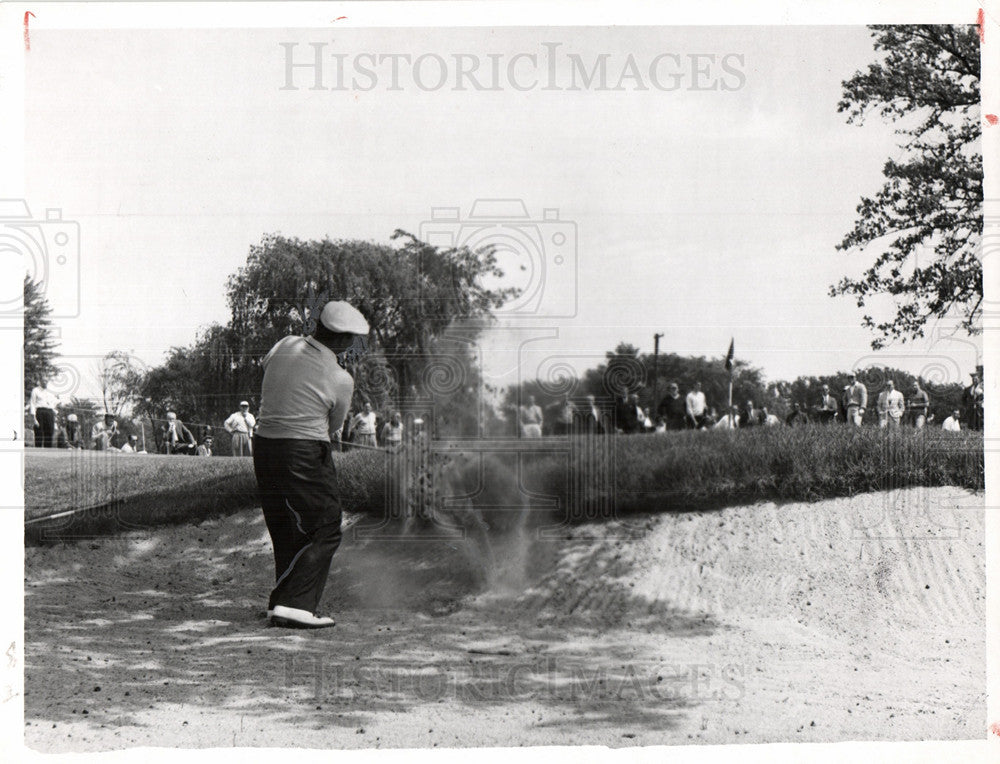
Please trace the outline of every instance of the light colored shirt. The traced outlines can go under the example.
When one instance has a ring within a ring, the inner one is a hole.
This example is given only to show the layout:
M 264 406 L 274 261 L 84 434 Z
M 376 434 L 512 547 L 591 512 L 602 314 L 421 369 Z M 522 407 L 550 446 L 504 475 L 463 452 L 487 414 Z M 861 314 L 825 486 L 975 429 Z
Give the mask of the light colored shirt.
M 946 431 L 959 432 L 961 429 L 959 421 L 950 415 L 949 417 L 944 420 L 942 424 L 942 430 Z
M 352 397 L 354 386 L 353 379 L 340 365 L 334 352 L 311 337 L 289 336 L 277 342 L 262 361 L 264 372 L 257 435 L 261 437 L 329 441 L 342 426 Z
M 543 422 L 543 413 L 541 408 L 536 403 L 535 405 L 523 406 L 520 411 L 521 421 L 521 425 L 540 424 Z
M 891 391 L 884 391 L 880 394 L 878 402 L 878 410 L 882 413 L 887 413 L 897 418 L 902 416 L 904 409 L 904 397 L 900 391 L 894 389 Z
M 252 435 L 256 421 L 253 415 L 248 412 L 244 415 L 240 410 L 230 415 L 225 421 L 223 425 L 225 430 L 232 434 L 241 433 Z
M 714 429 L 734 429 L 739 426 L 740 416 L 738 415 L 723 415 L 713 426 Z
M 355 415 L 352 420 L 351 428 L 356 434 L 363 435 L 372 435 L 376 434 L 376 429 L 377 415 L 375 411 L 367 413 L 361 412 Z
M 686 410 L 687 414 L 695 417 L 699 417 L 705 412 L 706 406 L 706 399 L 703 391 L 690 391 L 686 397 Z
M 29 401 L 29 411 L 33 417 L 38 408 L 47 408 L 55 410 L 58 405 L 58 398 L 50 391 L 46 387 L 36 386 L 31 390 Z
M 765 426 L 776 426 L 781 424 L 780 419 L 775 415 L 769 413 L 766 418 L 764 422 Z

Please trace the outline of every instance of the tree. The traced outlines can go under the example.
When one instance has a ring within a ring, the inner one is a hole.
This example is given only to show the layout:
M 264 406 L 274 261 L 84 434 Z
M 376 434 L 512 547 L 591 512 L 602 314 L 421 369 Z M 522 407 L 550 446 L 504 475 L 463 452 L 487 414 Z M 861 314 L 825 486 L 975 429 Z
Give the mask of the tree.
M 491 311 L 511 298 L 515 290 L 485 288 L 484 279 L 503 277 L 492 249 L 437 248 L 399 229 L 393 235 L 396 247 L 355 240 L 304 241 L 274 234 L 265 236 L 260 244 L 252 247 L 246 264 L 228 280 L 228 298 L 231 310 L 230 330 L 233 338 L 233 372 L 245 389 L 259 389 L 261 375 L 259 360 L 280 337 L 311 331 L 319 309 L 330 299 L 345 299 L 364 313 L 371 327 L 372 353 L 356 368 L 351 369 L 356 379 L 356 405 L 368 400 L 378 408 L 401 398 L 440 397 L 429 381 L 438 379 L 428 367 L 442 362 L 441 340 L 450 332 L 473 338 L 492 315 Z M 478 373 L 470 363 L 467 352 L 453 349 L 447 352 L 462 361 L 463 386 L 479 385 Z
M 32 280 L 26 275 L 24 279 L 23 294 L 24 316 L 24 387 L 26 400 L 30 395 L 31 389 L 39 385 L 43 386 L 59 373 L 55 362 L 57 355 L 55 348 L 57 344 L 54 338 L 51 317 L 51 309 L 45 297 L 40 284 Z
M 895 339 L 905 340 L 921 337 L 929 320 L 956 316 L 971 335 L 980 332 L 982 293 L 981 263 L 977 256 L 982 234 L 983 179 L 980 114 L 980 59 L 978 35 L 974 26 L 871 26 L 875 50 L 882 54 L 878 61 L 843 83 L 843 95 L 837 110 L 847 113 L 847 123 L 860 124 L 873 112 L 898 125 L 897 133 L 903 137 L 901 158 L 888 158 L 882 171 L 886 182 L 874 198 L 863 197 L 857 208 L 858 217 L 853 228 L 838 246 L 840 250 L 879 248 L 875 260 L 860 278 L 845 277 L 830 289 L 831 296 L 851 295 L 863 309 L 875 295 L 889 295 L 895 303 L 895 316 L 881 323 L 867 313 L 862 324 L 878 333 L 871 343 L 876 349 Z
M 122 351 L 111 351 L 99 360 L 95 373 L 95 379 L 101 391 L 104 410 L 116 417 L 131 412 L 133 406 L 139 399 L 145 371 L 141 364 L 129 353 Z
M 184 422 L 201 423 L 221 422 L 233 411 L 236 403 L 243 397 L 251 401 L 255 398 L 241 387 L 234 375 L 235 359 L 233 333 L 226 327 L 216 324 L 203 329 L 190 346 L 170 348 L 165 363 L 148 371 L 141 382 L 135 412 L 154 418 L 163 417 L 167 411 L 175 411 Z

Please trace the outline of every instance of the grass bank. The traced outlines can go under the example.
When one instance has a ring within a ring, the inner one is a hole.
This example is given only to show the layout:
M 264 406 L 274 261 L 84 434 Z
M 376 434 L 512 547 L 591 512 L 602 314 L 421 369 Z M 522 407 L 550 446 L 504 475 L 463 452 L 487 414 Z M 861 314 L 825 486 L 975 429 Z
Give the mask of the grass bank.
M 157 455 L 124 455 L 112 452 L 82 451 L 46 451 L 30 449 L 25 452 L 25 505 L 26 541 L 35 542 L 58 539 L 68 540 L 191 521 L 259 505 L 252 461 L 248 458 L 204 458 Z M 336 454 L 345 509 L 363 512 L 384 504 L 384 468 L 381 454 Z
M 764 428 L 733 432 L 685 432 L 659 436 L 622 436 L 556 445 L 555 452 L 491 457 L 481 464 L 476 456 L 465 463 L 472 480 L 459 481 L 473 494 L 477 481 L 503 483 L 490 488 L 491 497 L 506 496 L 512 506 L 526 493 L 539 505 L 548 497 L 558 501 L 556 513 L 569 519 L 584 520 L 636 512 L 706 509 L 765 500 L 806 501 L 914 486 L 954 486 L 977 490 L 984 489 L 983 434 L 813 426 L 796 428 Z M 96 452 L 26 453 L 25 473 L 26 521 L 78 509 L 74 514 L 28 524 L 28 539 L 75 538 L 181 522 L 258 505 L 251 459 L 116 455 Z M 354 451 L 335 455 L 344 510 L 382 515 L 388 506 L 387 457 L 379 452 Z

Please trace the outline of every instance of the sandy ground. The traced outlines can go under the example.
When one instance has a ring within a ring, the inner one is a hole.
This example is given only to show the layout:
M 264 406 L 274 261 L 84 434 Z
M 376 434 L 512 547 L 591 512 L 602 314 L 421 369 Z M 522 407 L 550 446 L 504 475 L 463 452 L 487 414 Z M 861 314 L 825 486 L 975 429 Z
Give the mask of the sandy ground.
M 335 629 L 299 633 L 267 627 L 263 611 L 272 571 L 269 541 L 257 511 L 151 532 L 26 550 L 26 745 L 41 751 L 101 750 L 134 746 L 293 746 L 323 748 L 595 744 L 612 746 L 789 741 L 980 739 L 985 735 L 985 594 L 983 497 L 958 489 L 910 490 L 815 503 L 737 507 L 714 512 L 656 515 L 495 540 L 496 567 L 483 571 L 472 544 L 457 539 L 397 538 L 353 524 L 336 559 L 324 603 L 338 621 Z

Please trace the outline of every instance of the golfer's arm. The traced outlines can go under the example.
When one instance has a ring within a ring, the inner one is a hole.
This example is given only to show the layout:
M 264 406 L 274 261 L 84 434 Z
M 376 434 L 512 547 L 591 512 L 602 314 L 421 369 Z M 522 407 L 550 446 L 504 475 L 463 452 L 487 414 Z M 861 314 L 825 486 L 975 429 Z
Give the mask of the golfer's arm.
M 335 394 L 335 405 L 330 411 L 328 419 L 328 425 L 329 437 L 332 442 L 335 438 L 335 433 L 339 432 L 343 426 L 352 397 L 353 393 L 353 380 L 338 384 Z

